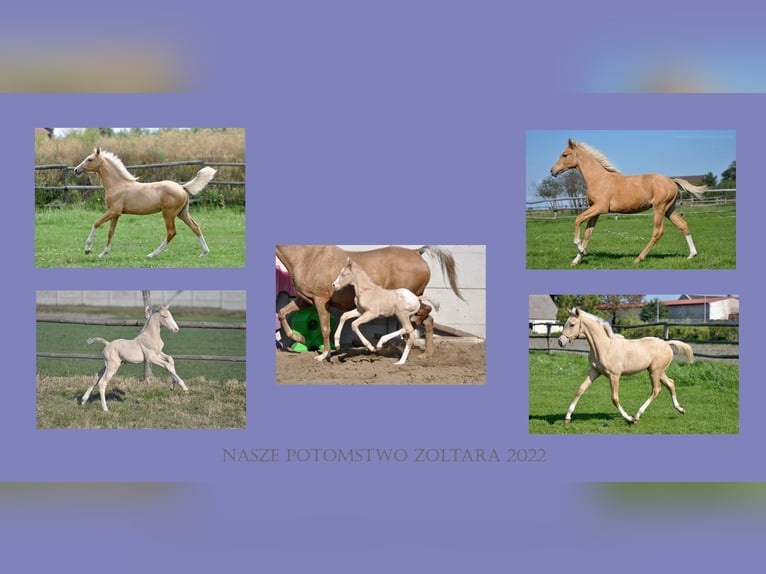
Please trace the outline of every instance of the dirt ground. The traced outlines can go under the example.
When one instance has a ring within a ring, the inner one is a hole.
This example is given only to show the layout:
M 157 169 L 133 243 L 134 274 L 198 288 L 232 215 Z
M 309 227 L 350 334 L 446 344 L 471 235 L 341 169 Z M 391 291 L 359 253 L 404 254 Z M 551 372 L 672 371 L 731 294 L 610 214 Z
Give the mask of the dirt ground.
M 434 352 L 431 358 L 426 359 L 422 357 L 424 347 L 422 339 L 417 341 L 404 365 L 395 366 L 401 355 L 403 343 L 386 345 L 379 353 L 371 353 L 364 348 L 344 348 L 332 357 L 330 363 L 315 361 L 316 352 L 295 353 L 281 350 L 276 350 L 276 383 L 281 384 L 374 384 L 397 385 L 424 384 L 484 384 L 486 380 L 486 343 L 479 339 L 455 337 L 435 337 Z

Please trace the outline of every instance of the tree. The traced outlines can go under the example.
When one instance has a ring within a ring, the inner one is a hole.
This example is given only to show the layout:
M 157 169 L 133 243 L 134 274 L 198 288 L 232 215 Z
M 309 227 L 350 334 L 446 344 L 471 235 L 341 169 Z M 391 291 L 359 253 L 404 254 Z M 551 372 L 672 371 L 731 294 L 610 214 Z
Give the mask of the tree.
M 709 188 L 713 188 L 717 186 L 718 182 L 717 176 L 711 172 L 707 172 L 707 173 L 703 175 L 701 181 L 702 185 L 706 186 Z
M 668 307 L 660 300 L 656 298 L 651 300 L 645 305 L 642 308 L 638 317 L 645 323 L 656 322 L 660 320 L 668 318 Z
M 584 310 L 590 312 L 596 312 L 595 308 L 600 302 L 601 297 L 598 295 L 550 295 L 558 307 L 557 320 L 564 323 L 569 315 L 569 310 L 574 307 L 580 307 Z
M 579 170 L 574 169 L 567 172 L 558 177 L 562 180 L 562 185 L 566 194 L 572 201 L 572 205 L 578 209 L 583 209 L 587 207 L 588 203 L 585 197 L 587 190 L 586 184 Z
M 721 188 L 736 188 L 736 160 L 731 162 L 728 168 L 721 173 L 721 180 L 719 184 Z
M 536 192 L 538 196 L 549 201 L 550 208 L 555 211 L 557 210 L 557 202 L 554 200 L 563 194 L 564 190 L 561 184 L 561 181 L 551 176 L 548 176 L 539 183 L 536 188 Z
M 626 304 L 631 304 L 643 302 L 643 295 L 619 294 L 607 295 L 601 297 L 600 306 L 609 312 L 609 322 L 614 326 L 617 322 L 617 315 L 620 308 Z
M 583 178 L 578 170 L 571 170 L 557 177 L 548 176 L 537 185 L 536 192 L 538 196 L 547 199 L 551 198 L 555 199 L 564 196 L 570 198 L 572 207 L 579 210 L 587 207 L 587 200 L 585 198 L 587 187 Z M 557 202 L 551 201 L 552 207 L 556 209 Z

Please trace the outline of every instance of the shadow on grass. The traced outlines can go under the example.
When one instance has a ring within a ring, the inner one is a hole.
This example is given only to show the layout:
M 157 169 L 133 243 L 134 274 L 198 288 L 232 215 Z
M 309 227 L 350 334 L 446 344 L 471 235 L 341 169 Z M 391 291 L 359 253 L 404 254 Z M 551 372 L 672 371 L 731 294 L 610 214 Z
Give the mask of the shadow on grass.
M 605 423 L 609 423 L 620 422 L 616 419 L 620 419 L 619 414 L 605 413 L 593 413 L 573 414 L 572 420 L 570 426 L 578 421 L 586 422 L 595 421 L 602 421 Z M 564 424 L 564 419 L 565 415 L 563 412 L 557 414 L 535 415 L 529 415 L 529 421 L 542 421 L 552 426 L 557 423 Z

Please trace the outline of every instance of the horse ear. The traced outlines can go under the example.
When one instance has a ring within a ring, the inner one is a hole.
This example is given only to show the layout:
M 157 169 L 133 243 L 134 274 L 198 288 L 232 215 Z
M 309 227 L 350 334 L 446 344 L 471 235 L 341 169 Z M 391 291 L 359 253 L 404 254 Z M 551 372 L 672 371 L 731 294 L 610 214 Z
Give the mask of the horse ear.
M 145 308 L 145 317 L 148 319 L 151 315 L 152 313 L 151 306 L 147 305 Z
M 575 145 L 574 141 L 570 138 L 568 140 L 568 147 L 570 148 L 574 148 L 575 146 Z
M 101 151 L 100 145 L 99 147 L 94 147 L 94 153 L 96 156 L 100 155 Z

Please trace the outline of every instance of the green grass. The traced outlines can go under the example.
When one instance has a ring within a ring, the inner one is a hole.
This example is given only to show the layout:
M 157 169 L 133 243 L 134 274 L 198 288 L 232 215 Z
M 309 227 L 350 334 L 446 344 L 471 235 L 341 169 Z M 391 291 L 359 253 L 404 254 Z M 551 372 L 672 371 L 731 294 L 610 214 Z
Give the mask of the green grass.
M 102 359 L 58 359 L 39 357 L 37 361 L 37 428 L 245 428 L 246 363 L 240 362 L 176 359 L 176 369 L 191 391 L 187 395 L 179 389 L 170 390 L 170 376 L 163 368 L 152 366 L 152 382 L 142 382 L 143 365 L 124 364 L 107 387 L 107 402 L 111 413 L 102 413 L 97 388 L 85 406 L 79 406 L 79 400 L 103 365 Z M 245 356 L 246 351 L 244 330 L 204 329 L 184 327 L 183 320 L 244 322 L 244 314 L 216 313 L 211 310 L 201 312 L 180 307 L 173 311 L 182 329 L 175 335 L 163 329 L 164 351 L 172 356 L 193 355 Z M 48 352 L 99 354 L 103 348 L 101 344 L 87 345 L 88 337 L 99 336 L 107 339 L 136 337 L 141 328 L 49 323 L 37 323 L 37 350 Z
M 85 255 L 84 244 L 94 222 L 102 215 L 104 211 L 79 208 L 40 209 L 35 212 L 35 264 L 38 268 L 61 267 L 117 267 L 127 268 L 142 267 L 151 268 L 180 267 L 184 268 L 205 267 L 224 268 L 245 267 L 245 211 L 239 208 L 219 209 L 192 207 L 191 214 L 199 224 L 211 252 L 205 257 L 199 257 L 201 249 L 198 239 L 182 221 L 176 220 L 177 235 L 162 254 L 155 258 L 147 258 L 148 254 L 156 249 L 165 237 L 164 222 L 160 213 L 145 216 L 127 215 L 121 217 L 114 234 L 111 252 L 102 259 L 98 258 L 106 243 L 109 224 L 105 224 L 96 232 L 91 254 Z
M 686 414 L 680 414 L 673 408 L 668 390 L 664 386 L 661 393 L 643 414 L 639 423 L 634 425 L 624 420 L 612 403 L 609 383 L 606 377 L 599 377 L 580 398 L 569 425 L 564 425 L 564 415 L 578 388 L 588 373 L 587 355 L 578 353 L 552 353 L 534 351 L 529 353 L 529 433 L 537 434 L 738 434 L 739 410 L 739 365 L 721 361 L 698 360 L 693 363 L 674 361 L 666 373 L 675 381 L 679 402 L 686 410 Z M 620 402 L 628 413 L 633 415 L 648 397 L 652 389 L 646 372 L 622 377 L 620 381 Z
M 717 213 L 697 213 L 687 210 L 684 217 L 689 225 L 698 253 L 695 258 L 688 260 L 688 246 L 684 237 L 677 228 L 666 220 L 662 237 L 641 263 L 635 265 L 634 260 L 650 240 L 653 226 L 651 217 L 637 216 L 618 216 L 607 214 L 601 216 L 590 240 L 586 255 L 577 268 L 596 269 L 736 269 L 736 219 L 734 211 L 729 208 Z M 574 218 L 564 218 L 556 220 L 526 220 L 527 269 L 571 269 L 570 263 L 577 253 L 573 242 L 574 232 Z M 585 230 L 585 223 L 580 230 Z

